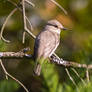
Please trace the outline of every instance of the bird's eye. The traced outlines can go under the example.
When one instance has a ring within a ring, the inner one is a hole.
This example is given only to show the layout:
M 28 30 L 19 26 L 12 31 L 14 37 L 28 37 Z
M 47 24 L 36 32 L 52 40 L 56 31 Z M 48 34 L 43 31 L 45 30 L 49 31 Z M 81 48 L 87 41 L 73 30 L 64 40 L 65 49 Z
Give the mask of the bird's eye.
M 57 24 L 56 26 L 55 24 L 54 27 L 58 28 Z

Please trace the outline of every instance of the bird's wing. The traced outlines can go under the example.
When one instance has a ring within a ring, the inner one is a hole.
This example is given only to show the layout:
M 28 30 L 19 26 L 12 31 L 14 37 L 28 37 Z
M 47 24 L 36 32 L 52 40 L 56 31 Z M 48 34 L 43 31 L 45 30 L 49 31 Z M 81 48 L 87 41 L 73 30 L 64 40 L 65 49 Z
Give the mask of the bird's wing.
M 37 37 L 35 41 L 34 53 L 35 57 L 39 57 L 43 56 L 45 58 L 50 57 L 54 52 L 59 44 L 59 40 L 60 39 L 56 40 L 56 35 L 53 33 L 49 31 L 42 31 Z

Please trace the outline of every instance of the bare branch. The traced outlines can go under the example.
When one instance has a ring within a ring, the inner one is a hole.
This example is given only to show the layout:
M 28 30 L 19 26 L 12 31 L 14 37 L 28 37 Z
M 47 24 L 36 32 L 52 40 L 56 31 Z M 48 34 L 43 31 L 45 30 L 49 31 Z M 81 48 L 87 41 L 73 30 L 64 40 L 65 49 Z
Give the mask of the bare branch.
M 23 10 L 19 7 L 21 3 L 21 0 L 18 5 L 10 0 L 7 1 L 10 2 L 12 4 L 18 9 L 22 12 L 23 16 L 24 28 L 24 30 L 34 38 L 36 38 L 35 35 L 34 36 L 32 32 L 29 32 L 31 31 L 27 28 L 26 21 L 27 20 L 31 28 L 32 31 L 33 29 L 32 24 L 31 23 L 25 14 L 25 4 L 25 0 L 23 1 L 22 2 Z M 22 41 L 24 44 L 25 40 L 25 32 L 23 32 L 23 41 Z M 36 6 L 32 3 L 30 2 L 31 5 L 32 4 L 32 6 Z M 26 1 L 28 4 L 29 2 L 28 0 L 27 0 Z
M 51 1 L 56 5 L 67 15 L 67 11 L 59 4 L 54 0 L 49 0 Z
M 14 80 L 19 84 L 21 85 L 19 86 L 22 86 L 26 92 L 29 92 L 27 88 L 22 84 L 24 83 L 22 83 L 17 79 L 8 73 L 7 74 L 8 76 Z
M 73 68 L 71 68 L 74 72 L 80 79 L 83 83 L 85 85 L 86 85 L 85 81 L 81 78 L 77 71 Z
M 26 32 L 24 31 L 23 33 L 22 42 L 24 45 L 25 41 L 25 38 Z
M 19 3 L 17 4 L 14 2 L 10 0 L 6 0 L 13 5 L 18 9 L 21 11 L 23 10 L 20 8 L 21 4 L 21 0 L 19 0 Z
M 22 10 L 19 6 L 21 2 L 20 1 L 18 5 L 15 3 L 9 0 L 8 1 L 12 4 L 22 12 Z M 32 31 L 33 29 L 32 24 L 31 23 L 27 17 L 28 16 L 25 16 L 27 21 L 28 21 L 29 24 L 31 28 Z
M 88 69 L 92 69 L 92 64 L 90 65 L 88 65 Z
M 26 27 L 26 22 L 25 15 L 26 17 L 25 12 L 25 4 L 24 0 L 22 0 L 22 12 L 23 18 L 24 30 L 25 30 L 27 29 L 25 29 Z M 26 35 L 25 31 L 23 33 L 23 41 L 21 42 L 25 43 L 25 35 Z
M 67 68 L 65 68 L 66 72 L 70 79 L 76 87 L 77 87 L 77 86 L 74 80 L 71 76 Z
M 34 4 L 28 0 L 25 0 L 25 2 L 26 2 L 34 7 L 35 7 L 35 4 Z
M 25 15 L 26 17 L 25 12 L 25 2 L 24 1 L 26 0 L 22 0 L 22 7 L 23 11 L 22 9 L 23 15 L 23 16 L 24 28 L 26 27 L 26 22 Z
M 37 37 L 31 32 L 30 31 L 26 26 L 25 28 L 26 32 L 30 35 L 35 39 Z
M 1 59 L 0 58 L 0 63 L 3 70 L 5 74 L 6 79 L 8 80 L 7 72 L 3 64 Z
M 21 52 L 0 52 L 0 58 L 15 58 L 13 57 L 18 58 L 23 58 L 25 55 L 25 53 Z
M 86 68 L 91 69 L 92 69 L 91 67 L 89 67 L 90 66 L 92 66 L 92 65 L 89 65 L 88 64 L 88 68 L 86 64 L 81 64 L 74 62 L 72 62 L 64 60 L 63 59 L 58 57 L 53 54 L 50 58 L 51 63 L 54 63 L 58 65 L 61 65 L 65 67 L 70 67 L 83 68 L 88 69 Z M 27 57 L 28 58 L 32 58 L 32 55 L 27 54 L 23 51 L 26 49 L 24 47 L 24 50 L 22 50 L 18 52 L 0 52 L 0 58 L 15 58 L 13 57 L 18 58 L 22 58 Z
M 19 2 L 18 6 L 16 3 L 12 2 L 9 0 L 7 0 L 11 2 L 9 3 L 11 3 L 22 12 L 22 10 L 19 6 L 21 2 Z M 31 23 L 27 17 L 26 15 L 25 17 L 26 19 L 30 25 L 31 29 L 32 31 L 33 29 L 32 24 Z
M 11 0 L 6 0 L 15 6 L 17 7 L 17 4 L 15 3 Z
M 89 76 L 88 67 L 86 70 L 86 74 L 87 82 L 89 82 Z
M 8 76 L 14 80 L 23 87 L 26 92 L 29 92 L 27 88 L 17 79 L 7 72 L 6 68 L 4 66 L 1 59 L 0 58 L 0 63 L 5 74 L 7 80 L 8 80 Z
M 32 31 L 33 29 L 33 27 L 30 21 L 27 17 L 28 16 L 25 16 L 27 21 L 28 21 L 29 24 L 31 28 Z M 32 35 L 33 35 L 33 34 L 32 33 Z M 35 36 L 34 35 L 34 37 L 35 37 Z
M 52 62 L 57 64 L 60 65 L 67 67 L 72 67 L 83 68 L 87 68 L 87 65 L 85 64 L 81 64 L 74 62 L 67 61 L 62 59 L 61 57 L 61 59 L 57 57 L 53 54 L 50 58 Z
M 4 29 L 6 25 L 6 24 L 11 16 L 16 12 L 17 8 L 16 8 L 14 9 L 13 9 L 6 19 L 4 23 L 3 24 L 2 29 L 1 27 L 0 37 L 0 41 L 2 39 L 4 41 L 9 43 L 11 41 L 4 39 L 3 34 Z
M 29 55 L 24 52 L 25 51 L 20 51 L 18 52 L 0 52 L 0 56 L 1 60 L 3 58 L 22 58 L 27 57 L 28 59 L 28 57 L 31 58 L 32 58 L 32 55 Z M 30 56 L 31 57 L 29 57 L 29 56 Z
M 26 19 L 28 20 L 25 14 L 25 2 L 24 2 L 25 0 L 22 0 L 22 9 L 24 10 L 22 12 L 23 14 L 24 29 L 28 34 L 30 34 L 33 38 L 36 38 L 35 35 L 34 36 L 32 32 L 30 32 L 30 30 L 27 28 Z M 23 36 L 25 36 L 24 34 Z M 25 37 L 22 37 L 25 38 Z M 23 39 L 24 40 L 24 39 Z M 23 42 L 24 42 L 24 41 Z

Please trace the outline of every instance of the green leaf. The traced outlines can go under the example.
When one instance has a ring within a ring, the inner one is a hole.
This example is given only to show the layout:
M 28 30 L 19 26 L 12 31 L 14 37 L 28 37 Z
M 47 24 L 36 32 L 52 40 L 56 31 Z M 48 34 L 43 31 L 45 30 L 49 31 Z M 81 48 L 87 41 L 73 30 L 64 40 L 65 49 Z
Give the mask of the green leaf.
M 14 81 L 8 80 L 4 80 L 0 82 L 0 92 L 12 92 L 16 91 L 19 87 L 19 85 Z

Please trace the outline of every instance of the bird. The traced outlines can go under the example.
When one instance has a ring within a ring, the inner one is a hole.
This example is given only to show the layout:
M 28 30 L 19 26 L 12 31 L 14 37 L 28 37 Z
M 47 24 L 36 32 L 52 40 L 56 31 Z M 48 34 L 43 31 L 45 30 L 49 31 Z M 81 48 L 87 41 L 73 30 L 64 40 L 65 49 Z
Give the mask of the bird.
M 60 42 L 60 32 L 63 30 L 67 30 L 67 28 L 64 28 L 64 27 L 58 20 L 54 19 L 50 20 L 46 23 L 46 25 L 42 31 L 36 36 L 34 47 L 34 53 L 33 57 L 34 55 L 34 59 L 36 63 L 36 64 L 33 71 L 35 75 L 39 76 L 41 71 L 41 67 L 42 67 L 44 61 L 46 61 L 44 60 L 48 58 L 54 53 L 58 46 Z

